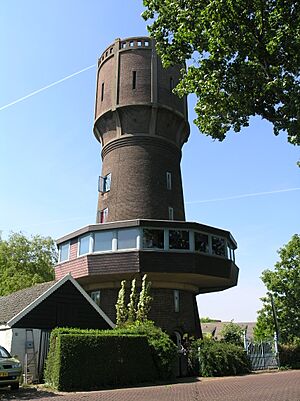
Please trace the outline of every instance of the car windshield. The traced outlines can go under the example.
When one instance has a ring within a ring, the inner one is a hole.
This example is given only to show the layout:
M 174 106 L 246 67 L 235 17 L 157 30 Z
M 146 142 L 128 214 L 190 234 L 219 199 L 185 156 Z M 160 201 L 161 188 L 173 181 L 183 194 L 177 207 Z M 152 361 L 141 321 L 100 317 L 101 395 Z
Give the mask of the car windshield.
M 10 358 L 11 356 L 9 353 L 4 347 L 0 346 L 0 358 Z

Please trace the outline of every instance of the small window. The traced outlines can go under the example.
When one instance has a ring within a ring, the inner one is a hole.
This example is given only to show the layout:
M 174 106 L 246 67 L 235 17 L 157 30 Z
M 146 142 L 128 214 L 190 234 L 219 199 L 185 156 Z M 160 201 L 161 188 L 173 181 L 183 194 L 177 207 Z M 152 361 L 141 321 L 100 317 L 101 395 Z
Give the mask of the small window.
M 112 53 L 113 52 L 113 48 L 110 48 L 110 53 Z
M 118 249 L 133 249 L 137 248 L 137 237 L 139 233 L 139 230 L 135 228 L 132 228 L 128 229 L 118 230 Z
M 104 83 L 103 81 L 101 88 L 101 101 L 103 101 L 104 97 Z
M 90 296 L 95 303 L 99 306 L 100 306 L 100 290 L 96 290 L 98 291 L 92 291 L 90 295 Z
M 113 232 L 111 231 L 99 231 L 94 234 L 94 252 L 112 251 L 112 246 Z
M 144 43 L 145 47 L 148 47 L 149 45 L 149 41 L 145 41 Z
M 212 254 L 225 257 L 225 239 L 223 238 L 212 236 Z
M 133 47 L 134 45 L 134 41 L 130 41 L 130 47 Z
M 83 255 L 89 253 L 90 249 L 90 234 L 82 236 L 79 239 L 79 249 L 78 253 L 79 255 Z
M 160 229 L 143 229 L 143 248 L 146 249 L 164 249 L 164 230 Z
M 173 291 L 174 299 L 174 311 L 178 313 L 180 309 L 180 301 L 179 290 L 175 290 Z
M 123 49 L 126 48 L 126 42 L 123 42 L 121 46 Z
M 106 208 L 100 211 L 100 223 L 104 223 L 107 222 L 108 216 L 108 208 Z
M 174 209 L 171 207 L 169 207 L 168 210 L 169 220 L 174 220 Z
M 172 176 L 171 172 L 166 172 L 166 177 L 167 189 L 170 190 L 172 189 Z
M 132 74 L 132 89 L 136 89 L 136 71 L 133 71 Z
M 142 46 L 142 42 L 140 41 L 137 42 L 138 47 L 141 47 Z
M 59 262 L 61 262 L 69 260 L 70 243 L 69 242 L 59 245 Z
M 107 50 L 105 55 L 106 55 L 107 58 L 108 54 L 108 52 Z
M 100 176 L 98 182 L 98 191 L 102 193 L 104 193 L 110 191 L 111 185 L 111 173 L 107 174 L 109 175 L 103 176 L 105 177 Z
M 200 252 L 209 253 L 209 242 L 208 235 L 196 232 L 195 232 L 194 236 L 195 242 L 195 251 Z

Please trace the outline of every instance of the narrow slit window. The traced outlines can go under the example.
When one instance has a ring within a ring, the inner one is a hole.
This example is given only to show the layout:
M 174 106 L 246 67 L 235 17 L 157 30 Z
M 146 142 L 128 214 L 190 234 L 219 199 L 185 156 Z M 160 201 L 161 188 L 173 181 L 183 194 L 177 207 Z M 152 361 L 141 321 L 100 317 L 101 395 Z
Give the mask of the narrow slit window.
M 103 101 L 104 97 L 104 83 L 103 81 L 101 88 L 101 101 Z
M 172 177 L 171 172 L 166 172 L 166 179 L 167 189 L 170 190 L 172 189 Z
M 136 89 L 136 71 L 133 71 L 132 74 L 132 89 Z
M 178 313 L 180 309 L 180 305 L 179 290 L 175 290 L 173 291 L 174 299 L 174 311 Z
M 172 92 L 174 88 L 174 82 L 173 77 L 170 77 L 170 92 Z
M 170 207 L 168 208 L 169 220 L 174 220 L 174 211 L 173 207 Z

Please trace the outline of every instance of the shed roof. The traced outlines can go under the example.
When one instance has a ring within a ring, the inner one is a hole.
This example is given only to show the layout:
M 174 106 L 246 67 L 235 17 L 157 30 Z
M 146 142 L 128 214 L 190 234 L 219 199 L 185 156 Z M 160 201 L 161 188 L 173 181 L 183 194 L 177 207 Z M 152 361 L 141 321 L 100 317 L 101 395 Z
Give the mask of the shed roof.
M 70 289 L 76 295 L 77 303 L 77 307 L 85 305 L 84 310 L 81 308 L 81 314 L 88 313 L 91 322 L 95 322 L 95 317 L 100 316 L 102 322 L 99 326 L 112 329 L 115 325 L 96 303 L 90 297 L 71 275 L 68 274 L 58 281 L 54 281 L 38 284 L 32 287 L 21 290 L 6 296 L 0 297 L 0 324 L 10 327 L 27 327 L 24 321 L 27 317 L 34 316 L 34 326 L 29 327 L 44 328 L 45 322 L 38 321 L 44 317 L 35 312 L 40 312 L 43 304 L 45 307 L 45 302 L 50 303 L 50 308 L 46 311 L 54 316 L 46 316 L 47 320 L 52 321 L 52 324 L 49 323 L 49 328 L 55 327 L 55 321 L 58 322 L 57 317 L 58 312 L 60 316 L 59 320 L 60 324 L 67 326 L 71 323 L 68 317 L 74 307 L 71 303 L 73 299 L 67 296 L 66 289 L 69 288 L 67 291 L 70 296 Z M 76 327 L 77 320 L 71 319 L 72 327 Z M 88 323 L 85 320 L 85 325 Z M 63 314 L 63 307 L 65 309 Z

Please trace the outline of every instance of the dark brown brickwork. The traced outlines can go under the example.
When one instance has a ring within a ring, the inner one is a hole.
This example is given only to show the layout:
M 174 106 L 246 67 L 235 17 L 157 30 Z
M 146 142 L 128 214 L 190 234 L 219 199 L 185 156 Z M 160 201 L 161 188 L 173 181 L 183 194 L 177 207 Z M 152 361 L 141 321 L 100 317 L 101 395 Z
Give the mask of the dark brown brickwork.
M 186 110 L 186 98 L 181 99 L 172 93 L 172 88 L 178 83 L 180 72 L 179 66 L 164 70 L 156 53 L 153 40 L 146 38 L 130 38 L 125 40 L 118 40 L 105 51 L 100 59 L 98 73 L 94 131 L 97 138 L 102 144 L 102 177 L 111 173 L 111 188 L 109 192 L 99 195 L 97 212 L 108 209 L 107 222 L 139 218 L 160 219 L 169 220 L 169 206 L 174 210 L 174 220 L 185 220 L 180 166 L 181 148 L 190 133 Z M 166 172 L 172 173 L 172 188 L 167 191 L 166 180 Z M 100 213 L 97 213 L 97 222 L 101 222 Z

